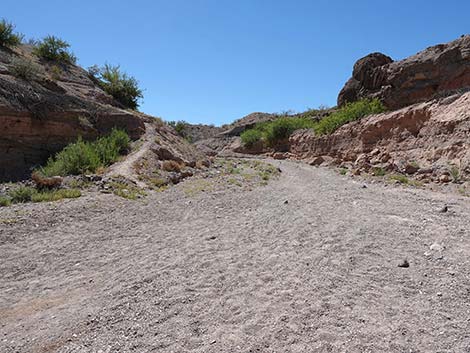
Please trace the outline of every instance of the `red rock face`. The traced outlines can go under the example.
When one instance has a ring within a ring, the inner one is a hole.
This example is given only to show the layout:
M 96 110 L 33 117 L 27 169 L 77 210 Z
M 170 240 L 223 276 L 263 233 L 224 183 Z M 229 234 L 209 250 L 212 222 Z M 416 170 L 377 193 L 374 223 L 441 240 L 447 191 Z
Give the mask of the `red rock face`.
M 115 127 L 125 129 L 134 140 L 138 138 L 145 132 L 145 125 L 139 114 L 121 109 L 117 103 L 91 81 L 85 70 L 73 65 L 62 68 L 61 77 L 52 80 L 48 72 L 51 64 L 41 62 L 29 55 L 28 47 L 21 47 L 14 53 L 0 49 L 0 64 L 4 69 L 0 71 L 0 181 L 8 181 L 29 177 L 32 168 L 44 163 L 48 157 L 59 151 L 79 137 L 92 140 L 111 131 Z M 42 69 L 35 79 L 28 80 L 17 78 L 11 74 L 11 60 L 14 55 L 35 62 Z
M 361 59 L 354 65 L 353 76 L 346 84 L 338 96 L 338 106 L 363 98 L 380 98 L 389 109 L 397 109 L 417 103 L 429 100 L 447 94 L 451 91 L 459 89 L 470 89 L 470 36 L 464 36 L 452 42 L 431 47 L 415 55 L 403 60 L 394 62 L 388 57 L 379 53 L 371 54 Z
M 373 165 L 382 163 L 395 164 L 411 161 L 418 163 L 421 167 L 438 166 L 447 167 L 451 165 L 456 165 L 463 174 L 470 175 L 470 93 L 414 105 L 400 110 L 372 116 L 363 119 L 343 126 L 331 135 L 317 137 L 311 130 L 301 130 L 293 134 L 290 139 L 290 151 L 299 159 L 312 160 L 318 157 L 327 157 L 339 162 L 365 162 Z

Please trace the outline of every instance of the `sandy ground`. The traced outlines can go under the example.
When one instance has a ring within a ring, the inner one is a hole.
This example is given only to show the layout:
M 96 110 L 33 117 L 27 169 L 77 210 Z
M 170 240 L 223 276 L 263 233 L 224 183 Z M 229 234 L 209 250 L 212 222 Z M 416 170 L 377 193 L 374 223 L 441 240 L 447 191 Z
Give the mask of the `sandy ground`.
M 283 161 L 278 163 L 283 171 L 278 179 L 249 191 L 215 190 L 189 194 L 183 191 L 195 180 L 188 180 L 165 192 L 152 194 L 142 201 L 129 201 L 113 195 L 94 194 L 57 203 L 21 205 L 0 209 L 0 352 L 404 352 L 470 352 L 470 203 L 468 198 L 371 183 L 366 189 L 360 180 L 342 176 L 330 170 Z M 405 258 L 409 261 L 409 268 L 397 267 Z M 447 213 L 438 212 L 446 204 L 450 207 Z

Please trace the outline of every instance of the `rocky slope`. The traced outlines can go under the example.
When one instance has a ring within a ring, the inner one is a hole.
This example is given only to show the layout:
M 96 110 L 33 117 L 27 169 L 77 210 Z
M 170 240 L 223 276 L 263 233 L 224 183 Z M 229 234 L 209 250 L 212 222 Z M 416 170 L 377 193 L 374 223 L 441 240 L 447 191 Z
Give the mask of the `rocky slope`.
M 134 140 L 138 138 L 145 132 L 144 123 L 138 113 L 122 109 L 116 101 L 97 86 L 85 70 L 75 65 L 61 65 L 39 60 L 31 54 L 31 47 L 24 45 L 14 50 L 0 49 L 0 180 L 12 180 L 29 176 L 31 168 L 44 162 L 52 154 L 60 150 L 79 136 L 90 140 L 108 132 L 114 127 L 124 128 Z M 14 73 L 18 60 L 31 62 L 36 71 L 33 78 L 29 79 L 18 78 Z
M 390 57 L 380 53 L 373 53 L 357 61 L 354 67 L 352 77 L 346 84 L 339 94 L 338 99 L 338 106 L 363 98 L 380 98 L 389 109 L 396 109 L 432 99 L 440 95 L 446 95 L 450 92 L 470 88 L 470 34 L 449 43 L 437 45 L 426 49 L 406 59 L 394 62 Z
M 295 158 L 304 159 L 314 164 L 328 162 L 345 163 L 361 170 L 368 170 L 375 166 L 390 171 L 398 171 L 412 174 L 419 173 L 422 180 L 450 181 L 451 170 L 456 169 L 460 175 L 470 175 L 470 92 L 465 94 L 413 105 L 402 109 L 373 116 L 345 125 L 330 135 L 319 137 L 309 130 L 302 130 L 293 134 L 290 139 L 290 151 Z

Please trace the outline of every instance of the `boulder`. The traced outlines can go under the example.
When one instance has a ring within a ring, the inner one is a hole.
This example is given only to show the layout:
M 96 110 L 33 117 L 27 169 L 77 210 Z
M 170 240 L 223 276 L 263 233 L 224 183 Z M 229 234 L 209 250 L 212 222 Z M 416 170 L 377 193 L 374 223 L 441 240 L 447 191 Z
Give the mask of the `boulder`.
M 338 106 L 343 105 L 348 102 L 352 102 L 362 98 L 379 98 L 389 109 L 397 109 L 417 103 L 448 95 L 458 90 L 470 89 L 470 36 L 466 35 L 456 40 L 446 44 L 440 44 L 426 49 L 406 59 L 394 62 L 390 57 L 380 53 L 373 53 L 357 61 L 353 69 L 352 78 L 348 80 L 338 96 Z

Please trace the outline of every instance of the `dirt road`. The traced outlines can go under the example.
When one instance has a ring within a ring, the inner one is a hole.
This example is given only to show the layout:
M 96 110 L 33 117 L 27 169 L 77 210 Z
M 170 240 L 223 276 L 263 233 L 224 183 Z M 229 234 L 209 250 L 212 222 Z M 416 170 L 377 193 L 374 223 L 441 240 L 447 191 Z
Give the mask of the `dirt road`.
M 280 178 L 250 191 L 209 191 L 188 195 L 184 191 L 191 179 L 165 192 L 150 195 L 143 201 L 128 201 L 112 195 L 95 194 L 58 203 L 21 205 L 0 209 L 0 352 L 470 352 L 470 203 L 468 199 L 420 190 L 374 184 L 363 187 L 363 182 L 339 175 L 333 171 L 282 160 Z M 397 267 L 406 258 L 410 267 Z M 449 212 L 439 212 L 446 203 Z

